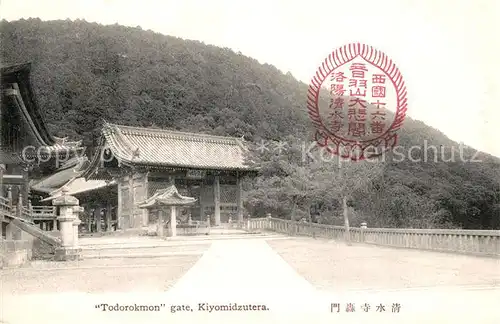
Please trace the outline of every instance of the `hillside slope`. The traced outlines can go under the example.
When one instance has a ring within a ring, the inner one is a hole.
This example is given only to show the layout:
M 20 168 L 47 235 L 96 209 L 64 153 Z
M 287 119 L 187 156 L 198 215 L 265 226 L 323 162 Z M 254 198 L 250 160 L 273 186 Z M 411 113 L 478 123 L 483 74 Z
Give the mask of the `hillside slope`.
M 297 81 L 291 74 L 284 74 L 271 65 L 259 64 L 256 60 L 227 49 L 118 25 L 104 26 L 83 21 L 59 21 L 43 22 L 37 18 L 12 22 L 1 21 L 1 56 L 3 64 L 33 62 L 33 82 L 40 106 L 44 111 L 51 131 L 58 136 L 83 137 L 85 145 L 94 146 L 100 120 L 129 125 L 150 126 L 223 135 L 244 136 L 247 141 L 296 139 L 302 141 L 311 140 L 312 130 L 305 108 L 307 85 Z M 382 178 L 378 178 L 379 185 L 353 195 L 358 214 L 374 226 L 450 226 L 469 228 L 500 228 L 500 165 L 499 160 L 486 154 L 477 156 L 481 163 L 464 162 L 457 158 L 456 162 L 434 162 L 432 152 L 428 156 L 429 162 L 386 162 Z M 407 119 L 400 133 L 400 144 L 404 147 L 429 145 L 459 148 L 459 144 L 421 122 Z M 284 218 L 290 211 L 287 195 L 248 208 L 257 214 L 271 208 Z M 328 222 L 337 222 L 336 216 L 328 208 L 315 214 L 326 216 Z M 476 152 L 468 147 L 464 155 L 468 161 Z M 267 188 L 254 188 L 249 191 L 249 202 L 257 189 L 261 192 Z M 333 195 L 317 206 L 332 205 Z M 297 166 L 297 162 L 290 162 L 292 168 Z M 261 182 L 262 186 L 277 185 Z

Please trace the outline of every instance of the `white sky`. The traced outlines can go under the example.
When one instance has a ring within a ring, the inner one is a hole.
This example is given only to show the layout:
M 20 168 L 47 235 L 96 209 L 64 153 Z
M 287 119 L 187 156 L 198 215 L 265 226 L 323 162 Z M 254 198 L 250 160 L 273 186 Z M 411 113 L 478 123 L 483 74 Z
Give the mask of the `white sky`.
M 500 47 L 500 0 L 318 0 L 298 1 L 288 0 L 256 0 L 248 1 L 228 0 L 180 0 L 84 0 L 80 1 L 62 0 L 0 0 L 0 17 L 9 20 L 36 17 L 46 20 L 81 18 L 91 22 L 136 26 L 187 39 L 194 39 L 219 46 L 232 48 L 265 63 L 271 64 L 285 72 L 289 71 L 297 78 L 307 83 L 325 57 L 334 49 L 350 42 L 364 42 L 381 50 L 394 60 L 406 81 L 409 99 L 409 115 L 439 129 L 453 139 L 500 157 L 500 82 L 496 77 L 500 69 L 498 58 Z

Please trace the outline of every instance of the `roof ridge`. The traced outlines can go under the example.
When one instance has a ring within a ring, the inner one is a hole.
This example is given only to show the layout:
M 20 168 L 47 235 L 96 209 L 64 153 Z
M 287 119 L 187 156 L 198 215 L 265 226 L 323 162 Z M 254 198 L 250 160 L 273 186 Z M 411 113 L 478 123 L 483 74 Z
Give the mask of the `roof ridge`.
M 235 137 L 227 136 L 214 135 L 202 133 L 189 132 L 177 131 L 167 129 L 155 128 L 151 128 L 132 126 L 113 124 L 108 124 L 117 128 L 122 132 L 126 132 L 135 133 L 133 132 L 141 133 L 155 133 L 150 135 L 156 136 L 167 137 L 173 137 L 177 136 L 186 138 L 187 137 L 195 138 L 200 139 L 204 139 L 217 141 L 231 141 L 238 145 L 239 138 Z M 145 134 L 143 135 L 149 135 Z
M 120 139 L 122 143 L 126 146 L 130 152 L 136 152 L 138 153 L 139 148 L 131 143 L 130 142 L 122 132 L 118 125 L 113 124 L 105 122 L 103 126 L 103 133 L 107 130 L 111 132 L 111 134 L 116 134 Z M 125 158 L 128 159 L 133 159 L 135 154 L 131 154 L 131 156 Z M 111 146 L 110 148 L 113 152 L 115 148 Z M 121 158 L 118 155 L 117 158 Z

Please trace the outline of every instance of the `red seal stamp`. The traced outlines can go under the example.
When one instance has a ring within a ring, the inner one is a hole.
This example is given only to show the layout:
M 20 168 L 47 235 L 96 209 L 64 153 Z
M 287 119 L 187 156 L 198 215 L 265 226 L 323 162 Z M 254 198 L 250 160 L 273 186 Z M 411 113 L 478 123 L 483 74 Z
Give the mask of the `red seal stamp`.
M 312 79 L 308 89 L 307 100 L 308 113 L 316 129 L 315 138 L 318 145 L 332 154 L 353 160 L 361 160 L 378 156 L 395 146 L 397 142 L 397 132 L 403 124 L 407 109 L 407 92 L 403 78 L 393 61 L 380 51 L 368 45 L 357 43 L 352 43 L 339 48 L 332 52 L 323 62 Z M 329 94 L 325 96 L 327 90 Z

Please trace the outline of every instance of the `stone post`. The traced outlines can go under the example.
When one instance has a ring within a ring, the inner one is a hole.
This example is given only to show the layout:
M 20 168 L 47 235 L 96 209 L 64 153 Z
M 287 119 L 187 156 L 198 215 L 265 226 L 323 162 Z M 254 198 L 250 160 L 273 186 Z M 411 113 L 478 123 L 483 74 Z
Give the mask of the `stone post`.
M 7 198 L 9 202 L 9 205 L 12 209 L 13 205 L 13 201 L 12 186 L 9 186 L 7 189 Z
M 84 212 L 84 207 L 79 206 L 75 206 L 73 210 L 73 212 L 75 216 L 75 218 L 73 222 L 73 247 L 78 249 L 79 245 L 78 239 L 79 235 L 79 226 L 81 223 L 81 221 L 78 215 Z
M 74 242 L 74 230 L 73 225 L 75 221 L 74 207 L 79 205 L 78 199 L 72 196 L 67 195 L 68 191 L 65 187 L 62 192 L 62 196 L 56 198 L 52 201 L 54 206 L 59 206 L 60 213 L 57 219 L 60 225 L 61 241 L 61 246 L 55 249 L 55 259 L 58 261 L 66 261 L 79 260 L 80 258 L 81 249 L 77 246 L 78 242 Z
M 363 242 L 365 241 L 364 233 L 365 235 L 364 231 L 367 227 L 367 223 L 366 222 L 362 222 L 360 225 L 360 241 Z
M 267 213 L 266 215 L 267 223 L 267 227 L 270 231 L 271 229 L 271 213 Z
M 157 236 L 162 237 L 164 236 L 164 225 L 163 216 L 164 210 L 160 208 L 158 211 L 158 217 L 157 232 Z

